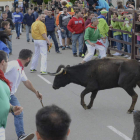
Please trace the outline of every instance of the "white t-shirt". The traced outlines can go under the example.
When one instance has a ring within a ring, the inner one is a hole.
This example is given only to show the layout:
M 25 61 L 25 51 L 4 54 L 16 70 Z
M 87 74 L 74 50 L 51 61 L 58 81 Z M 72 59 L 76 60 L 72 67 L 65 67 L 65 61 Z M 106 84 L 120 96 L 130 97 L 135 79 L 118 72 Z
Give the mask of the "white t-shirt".
M 6 71 L 5 76 L 11 83 L 12 88 L 11 91 L 11 95 L 15 94 L 19 85 L 21 81 L 27 81 L 28 80 L 25 74 L 24 70 L 22 70 L 22 68 L 19 64 L 17 60 L 13 60 L 13 61 L 8 62 L 8 66 Z

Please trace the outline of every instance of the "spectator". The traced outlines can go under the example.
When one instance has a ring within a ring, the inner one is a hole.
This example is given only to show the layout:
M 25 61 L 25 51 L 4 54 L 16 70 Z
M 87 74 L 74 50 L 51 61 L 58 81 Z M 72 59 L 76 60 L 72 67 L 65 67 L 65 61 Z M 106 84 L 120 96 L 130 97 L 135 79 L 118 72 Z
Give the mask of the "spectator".
M 62 109 L 55 105 L 50 105 L 52 106 L 47 106 L 39 110 L 36 115 L 36 123 L 37 133 L 36 131 L 37 140 L 66 140 L 68 135 L 69 135 L 70 131 L 69 127 L 71 122 L 71 119 L 69 115 Z
M 5 7 L 5 11 L 7 14 L 7 18 L 12 20 L 12 14 L 9 9 L 9 6 L 7 4 Z
M 133 0 L 129 0 L 126 2 L 126 6 L 127 4 L 129 8 L 129 4 L 132 4 L 135 8 L 135 1 Z
M 128 8 L 124 5 L 124 7 L 123 5 L 123 1 L 121 0 L 117 0 L 117 5 L 116 9 L 118 9 L 119 6 L 122 6 L 126 9 Z
M 29 31 L 30 33 L 32 23 L 35 22 L 35 18 L 33 13 L 32 15 L 31 9 L 29 9 L 27 15 L 26 13 L 23 19 L 23 23 L 26 25 L 26 32 L 27 42 L 30 42 Z M 32 41 L 33 43 L 33 38 Z
M 85 8 L 82 8 L 83 18 L 85 22 L 87 19 L 87 12 Z
M 0 50 L 5 52 L 5 54 L 6 52 L 8 56 L 10 51 L 6 45 L 7 44 L 7 40 L 9 40 L 8 34 L 4 31 L 0 31 Z
M 140 138 L 140 132 L 139 134 L 140 126 L 140 111 L 136 110 L 138 111 L 133 111 L 133 115 L 134 125 L 134 129 L 133 136 L 132 140 L 139 140 Z
M 18 0 L 14 0 L 14 4 L 15 12 L 17 7 L 18 9 Z
M 79 57 L 83 56 L 82 55 L 83 42 L 84 32 L 85 27 L 84 22 L 84 21 L 81 17 L 81 11 L 77 11 L 76 10 L 75 15 L 69 22 L 67 26 L 68 30 L 72 33 L 72 46 L 73 56 L 76 57 L 77 57 L 77 50 L 76 45 L 78 39 L 79 45 Z
M 58 44 L 55 33 L 55 26 L 56 28 L 55 23 L 55 19 L 52 15 L 52 11 L 50 10 L 48 10 L 48 16 L 45 17 L 45 23 L 47 30 L 47 36 L 51 35 L 49 36 L 51 36 L 55 46 L 55 49 L 56 53 L 60 53 L 59 49 Z
M 136 25 L 136 30 L 139 34 L 140 32 L 140 25 Z M 137 44 L 139 44 L 140 46 L 140 36 L 137 36 Z M 140 22 L 140 16 L 139 14 L 138 19 L 137 21 Z M 139 49 L 139 54 L 140 52 L 140 47 Z
M 39 55 L 40 53 L 42 57 L 41 58 L 41 73 L 42 75 L 46 75 L 47 73 L 47 42 L 50 46 L 50 43 L 47 37 L 47 32 L 45 24 L 44 25 L 45 20 L 45 16 L 46 15 L 42 14 L 39 16 L 39 20 L 34 22 L 31 27 L 31 30 L 32 36 L 34 40 L 35 53 L 33 58 L 30 71 L 33 72 L 37 71 L 36 70 L 37 65 L 39 57 Z
M 70 8 L 73 6 L 71 5 L 66 1 L 68 0 L 62 0 L 61 3 L 62 7 L 67 7 L 67 11 L 70 12 L 74 12 L 73 8 Z
M 4 51 L 0 51 L 0 107 L 1 105 L 0 112 L 0 138 L 1 140 L 5 140 L 5 129 L 7 122 L 7 117 L 9 113 L 9 111 L 13 113 L 15 115 L 19 115 L 22 111 L 23 108 L 22 107 L 14 106 L 10 105 L 10 94 L 11 86 L 9 80 L 5 78 L 4 74 L 6 71 L 7 67 L 8 63 L 7 65 L 8 60 L 5 52 Z M 4 35 L 3 38 L 5 38 L 5 36 L 7 40 L 7 38 L 6 35 L 2 34 Z M 2 37 L 1 33 L 0 36 Z
M 20 39 L 20 27 L 23 20 L 23 15 L 20 11 L 19 13 L 19 8 L 16 8 L 16 12 L 14 12 L 13 16 L 14 14 L 14 22 L 16 29 L 17 36 L 16 39 Z
M 67 26 L 71 18 L 71 16 L 67 11 L 67 7 L 63 7 L 63 13 L 61 13 L 61 15 L 59 17 L 59 25 L 61 29 L 62 43 L 63 45 L 62 50 L 65 50 L 65 39 L 67 36 L 67 44 L 66 48 L 69 48 L 70 49 L 69 43 L 70 44 L 71 33 L 67 28 Z
M 38 17 L 38 10 L 36 6 L 34 9 L 34 14 L 33 12 L 35 19 L 35 21 Z
M 119 22 L 115 21 L 114 20 L 114 19 L 118 19 L 118 14 L 117 13 L 113 13 L 113 17 L 111 21 L 111 27 L 115 29 L 120 29 Z M 121 40 L 121 32 L 114 31 L 116 32 L 113 33 L 113 37 L 118 40 Z M 116 41 L 117 48 L 118 50 L 122 50 L 122 44 Z M 112 54 L 117 56 L 122 55 L 122 54 L 118 52 L 114 53 L 116 54 Z
M 128 9 L 135 9 L 134 5 L 131 4 L 131 2 L 128 2 L 128 6 L 127 4 Z
M 85 22 L 85 27 L 86 27 L 91 23 L 91 19 L 96 16 L 93 14 L 95 13 L 91 12 L 89 13 L 88 14 L 88 18 Z
M 104 0 L 98 0 L 97 3 L 98 6 L 97 7 L 95 3 L 93 6 L 94 7 L 97 9 L 103 10 L 101 9 L 105 8 L 108 12 L 109 11 L 109 7 L 108 3 Z
M 16 60 L 15 60 L 8 62 L 8 66 L 6 71 L 5 76 L 12 84 L 11 91 L 11 96 L 10 94 L 11 99 L 10 101 L 11 105 L 18 106 L 20 106 L 20 104 L 18 100 L 14 94 L 15 94 L 21 81 L 22 81 L 25 86 L 30 90 L 36 94 L 37 98 L 42 99 L 42 95 L 34 88 L 32 84 L 27 78 L 24 71 L 24 67 L 27 67 L 31 60 L 32 56 L 32 51 L 27 49 L 22 49 L 19 54 L 19 58 Z M 14 121 L 17 137 L 18 135 L 18 140 L 31 140 L 34 136 L 34 134 L 33 133 L 26 135 L 25 136 L 23 121 L 23 111 L 20 115 L 16 116 L 13 113 L 14 117 Z
M 87 0 L 87 1 L 89 5 L 89 10 L 92 11 L 93 11 L 95 7 L 97 4 L 97 0 Z
M 2 14 L 2 19 L 0 19 L 0 29 L 1 27 L 1 23 L 4 21 L 8 21 L 10 23 L 10 27 L 12 31 L 14 29 L 14 25 L 13 21 L 9 18 L 7 18 L 7 14 L 8 13 L 4 12 Z M 8 35 L 10 36 L 9 37 L 10 41 L 7 41 L 8 48 L 10 49 L 10 56 L 12 53 L 12 33 Z
M 130 13 L 129 12 L 127 17 L 129 21 L 124 22 L 124 25 L 127 30 L 127 31 L 132 32 L 132 23 L 128 23 L 133 21 L 132 14 Z M 130 42 L 131 44 L 132 40 L 132 35 L 130 34 L 128 34 L 127 38 L 127 42 Z M 131 53 L 131 45 L 128 45 L 127 43 L 127 47 L 128 53 Z M 127 59 L 131 59 L 131 55 L 130 57 Z
M 98 39 L 102 38 L 102 35 L 100 33 L 98 28 L 97 27 L 97 26 L 99 22 L 98 23 L 98 18 L 94 17 L 93 17 L 91 21 L 91 24 L 88 25 L 85 32 L 84 39 L 88 49 L 88 53 L 83 60 L 82 63 L 84 63 L 91 60 L 94 54 L 96 48 L 97 49 L 99 50 L 99 55 L 102 57 L 100 58 L 106 57 L 106 52 L 105 48 L 101 42 L 97 41 Z
M 128 21 L 128 20 L 127 16 L 128 12 L 122 12 L 123 17 L 122 15 L 119 19 L 126 21 Z M 121 22 L 119 23 L 121 30 L 127 31 L 126 27 L 125 27 L 123 22 Z M 126 43 L 127 41 L 128 35 L 127 33 L 123 33 L 123 39 Z M 128 45 L 124 44 L 124 52 L 128 52 L 127 47 L 127 46 Z M 128 55 L 123 56 L 126 58 L 127 58 L 130 56 Z
M 107 10 L 101 10 L 101 12 L 100 10 L 101 14 L 102 15 L 98 16 L 99 21 L 98 28 L 100 32 L 100 33 L 103 37 L 104 39 L 101 40 L 101 43 L 105 46 L 106 52 L 109 45 L 108 39 L 108 35 L 109 27 L 106 21 L 106 17 L 108 12 Z
M 48 10 L 44 10 L 45 17 L 46 16 L 48 15 Z

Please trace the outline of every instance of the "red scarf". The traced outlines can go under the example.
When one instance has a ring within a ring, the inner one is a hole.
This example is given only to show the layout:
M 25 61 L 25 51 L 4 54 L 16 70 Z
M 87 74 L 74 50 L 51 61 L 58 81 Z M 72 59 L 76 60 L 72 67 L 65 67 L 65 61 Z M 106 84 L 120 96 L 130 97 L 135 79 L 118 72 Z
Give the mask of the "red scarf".
M 4 81 L 9 87 L 11 92 L 11 84 L 9 80 L 5 78 L 4 74 L 2 70 L 0 70 L 0 80 Z
M 16 60 L 18 61 L 20 67 L 21 67 L 23 71 L 24 69 L 24 67 L 19 59 Z
M 96 32 L 97 29 L 97 25 L 96 27 L 92 26 L 92 23 L 90 23 L 86 28 L 87 30 L 88 27 L 96 29 L 95 30 Z

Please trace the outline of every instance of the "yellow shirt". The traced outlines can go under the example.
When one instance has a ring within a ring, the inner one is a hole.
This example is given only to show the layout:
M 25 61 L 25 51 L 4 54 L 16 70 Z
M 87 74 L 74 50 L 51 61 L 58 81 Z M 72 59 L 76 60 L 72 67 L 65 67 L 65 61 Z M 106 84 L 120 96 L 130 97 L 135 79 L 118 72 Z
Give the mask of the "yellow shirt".
M 32 24 L 31 29 L 32 38 L 35 40 L 45 40 L 42 36 L 43 33 L 44 35 L 44 32 L 47 36 L 47 32 L 45 24 L 39 20 L 37 21 L 36 21 Z
M 71 5 L 67 4 L 66 5 L 67 8 L 71 7 Z M 71 8 L 71 12 L 74 12 L 73 8 Z

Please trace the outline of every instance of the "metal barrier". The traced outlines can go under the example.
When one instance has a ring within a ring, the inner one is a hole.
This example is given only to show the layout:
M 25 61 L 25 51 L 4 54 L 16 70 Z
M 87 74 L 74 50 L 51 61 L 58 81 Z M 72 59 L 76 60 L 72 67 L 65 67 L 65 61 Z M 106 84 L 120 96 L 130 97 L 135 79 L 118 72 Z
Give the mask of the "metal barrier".
M 126 10 L 122 9 L 123 11 L 128 12 L 133 14 L 133 21 L 129 21 L 129 23 L 133 23 L 132 30 L 132 32 L 125 31 L 117 29 L 110 28 L 109 31 L 109 41 L 108 54 L 110 54 L 110 50 L 111 50 L 131 56 L 131 59 L 140 59 L 140 55 L 138 55 L 137 51 L 139 47 L 140 49 L 140 45 L 137 44 L 137 35 L 139 35 L 140 37 L 140 33 L 136 32 L 136 25 L 139 24 L 140 26 L 140 22 L 137 22 L 137 18 L 140 13 L 140 10 Z M 132 42 L 126 42 L 123 40 L 118 40 L 114 38 L 111 37 L 111 33 L 113 33 L 110 31 L 117 31 L 123 33 L 127 33 L 132 35 Z M 130 45 L 131 45 L 131 54 L 127 52 L 121 51 L 116 49 L 111 46 L 111 41 L 115 41 L 123 44 Z M 111 24 L 111 20 L 115 21 L 123 22 L 126 20 L 112 19 L 111 18 L 112 11 L 113 12 L 118 12 L 118 9 L 114 9 L 110 8 L 108 16 L 108 22 L 110 26 Z

